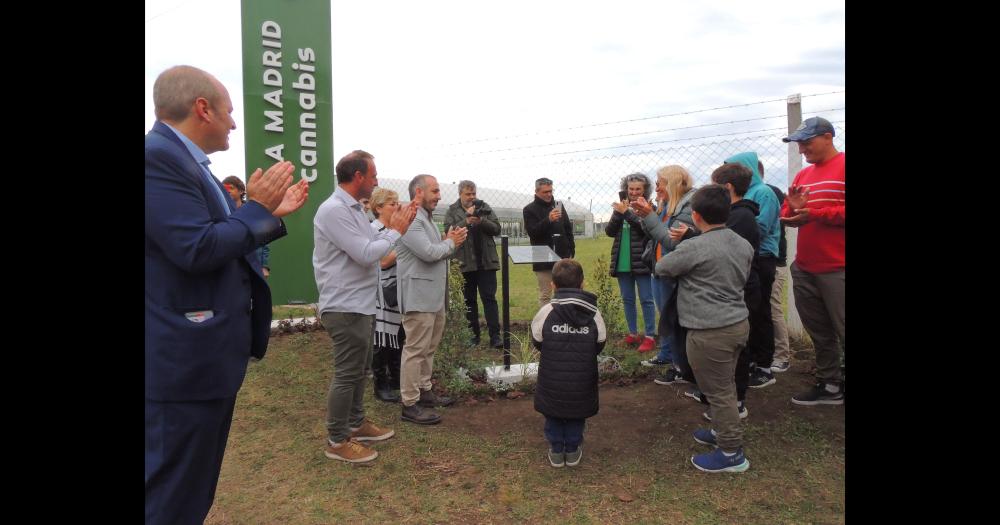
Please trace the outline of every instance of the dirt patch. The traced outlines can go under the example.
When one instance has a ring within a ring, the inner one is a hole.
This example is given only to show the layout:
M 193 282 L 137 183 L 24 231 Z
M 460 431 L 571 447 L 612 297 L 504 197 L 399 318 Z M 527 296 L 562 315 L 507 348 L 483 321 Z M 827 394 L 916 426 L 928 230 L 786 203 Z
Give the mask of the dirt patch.
M 710 425 L 701 415 L 709 408 L 682 394 L 692 386 L 688 384 L 658 385 L 647 379 L 630 386 L 603 385 L 599 390 L 600 412 L 588 420 L 584 436 L 588 454 L 643 457 L 650 445 L 650 436 L 659 436 L 664 439 L 689 441 L 694 429 Z M 821 430 L 844 440 L 844 406 L 801 407 L 791 403 L 791 397 L 808 389 L 814 383 L 811 364 L 803 361 L 793 361 L 792 369 L 776 375 L 777 383 L 761 389 L 749 389 L 745 406 L 750 410 L 748 418 L 757 424 L 778 423 L 788 418 L 804 419 Z M 543 433 L 544 417 L 533 409 L 533 396 L 529 394 L 516 400 L 500 399 L 490 402 L 480 401 L 472 405 L 460 404 L 448 410 L 443 424 L 456 430 L 491 440 L 513 434 L 525 443 L 546 447 Z M 752 449 L 753 443 L 747 442 L 748 449 Z

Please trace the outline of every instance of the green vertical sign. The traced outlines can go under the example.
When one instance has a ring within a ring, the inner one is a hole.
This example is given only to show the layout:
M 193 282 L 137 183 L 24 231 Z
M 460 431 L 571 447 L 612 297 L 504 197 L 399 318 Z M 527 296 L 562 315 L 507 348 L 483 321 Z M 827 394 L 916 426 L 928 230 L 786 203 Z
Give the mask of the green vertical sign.
M 318 300 L 312 265 L 313 237 L 312 221 L 318 207 L 333 191 L 333 160 L 330 11 L 330 0 L 242 0 L 242 29 L 245 156 L 247 176 L 257 168 L 266 169 L 279 160 L 290 160 L 296 167 L 294 182 L 304 178 L 310 185 L 309 200 L 300 210 L 284 218 L 288 235 L 270 244 L 270 285 L 274 304 L 314 303 Z

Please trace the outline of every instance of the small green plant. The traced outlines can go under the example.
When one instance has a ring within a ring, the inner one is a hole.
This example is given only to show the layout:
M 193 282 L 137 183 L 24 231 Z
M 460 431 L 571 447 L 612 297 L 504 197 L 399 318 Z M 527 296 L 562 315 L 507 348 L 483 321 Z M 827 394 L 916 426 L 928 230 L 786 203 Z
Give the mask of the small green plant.
M 313 303 L 299 308 L 295 308 L 294 315 L 302 317 L 296 323 L 292 310 L 286 311 L 288 318 L 279 320 L 276 328 L 271 331 L 274 333 L 292 333 L 299 332 L 320 331 L 324 330 L 320 320 L 320 314 L 318 308 L 318 304 Z
M 452 259 L 449 263 L 448 279 L 446 301 L 446 320 L 443 335 L 435 356 L 434 371 L 434 376 L 447 385 L 451 380 L 454 370 L 461 368 L 469 368 L 469 341 L 474 337 L 466 318 L 466 308 L 463 291 L 464 285 L 464 278 L 460 269 L 460 264 L 458 260 Z
M 521 365 L 523 374 L 522 379 L 518 384 L 519 390 L 523 383 L 526 386 L 535 383 L 537 379 L 538 365 L 540 358 L 540 353 L 532 344 L 529 333 L 522 333 L 520 338 L 515 333 L 511 333 L 511 338 L 515 340 L 517 344 L 511 350 L 511 358 Z
M 452 396 L 463 396 L 473 393 L 475 389 L 475 385 L 470 378 L 466 369 L 462 367 L 454 368 L 451 375 L 444 383 L 445 390 Z
M 514 390 L 514 385 L 512 384 L 501 381 L 494 381 L 490 383 L 496 393 L 505 393 L 509 391 Z
M 530 363 L 537 363 L 540 355 L 538 351 L 531 342 L 529 333 L 521 333 L 520 336 L 512 332 L 510 335 L 517 345 L 512 345 L 511 352 L 511 356 L 519 363 L 526 365 Z
M 621 374 L 622 369 L 620 361 L 614 357 L 609 355 L 598 355 L 597 359 L 598 363 L 598 371 L 600 379 L 607 379 L 611 377 L 615 377 Z
M 609 338 L 613 335 L 619 335 L 625 332 L 624 313 L 624 308 L 616 283 L 608 271 L 609 265 L 605 257 L 601 254 L 592 268 L 589 280 L 590 284 L 589 289 L 597 295 L 598 307 L 605 322 Z

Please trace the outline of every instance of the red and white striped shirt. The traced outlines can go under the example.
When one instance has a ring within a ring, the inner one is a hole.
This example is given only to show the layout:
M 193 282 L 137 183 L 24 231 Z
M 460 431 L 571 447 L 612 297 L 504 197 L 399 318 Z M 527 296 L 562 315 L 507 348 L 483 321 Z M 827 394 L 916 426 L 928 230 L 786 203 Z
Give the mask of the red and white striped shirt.
M 795 262 L 800 269 L 810 273 L 827 273 L 841 270 L 846 267 L 845 250 L 845 214 L 846 198 L 845 153 L 841 152 L 828 161 L 806 167 L 797 174 L 793 182 L 793 186 L 803 186 L 809 189 L 809 193 L 806 207 L 810 210 L 810 221 L 798 228 L 797 250 Z M 791 217 L 796 214 L 790 209 L 786 200 L 782 207 L 781 217 Z

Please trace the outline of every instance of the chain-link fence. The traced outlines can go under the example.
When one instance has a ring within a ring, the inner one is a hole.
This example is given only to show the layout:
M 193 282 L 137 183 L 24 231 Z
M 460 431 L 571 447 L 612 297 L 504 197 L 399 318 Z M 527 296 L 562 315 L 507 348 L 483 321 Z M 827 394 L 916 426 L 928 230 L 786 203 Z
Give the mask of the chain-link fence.
M 537 133 L 517 137 L 478 140 L 452 146 L 433 160 L 435 168 L 429 172 L 437 177 L 442 189 L 442 200 L 434 214 L 435 221 L 441 223 L 448 207 L 458 199 L 458 181 L 471 180 L 476 183 L 478 196 L 495 210 L 502 223 L 502 234 L 510 236 L 512 244 L 527 244 L 521 209 L 534 199 L 534 179 L 541 177 L 552 179 L 555 198 L 562 202 L 574 225 L 577 237 L 603 235 L 602 225 L 612 214 L 611 203 L 617 201 L 621 178 L 635 172 L 644 173 L 654 184 L 658 168 L 673 164 L 682 165 L 692 176 L 696 187 L 710 182 L 710 174 L 729 157 L 740 152 L 755 151 L 764 167 L 764 181 L 786 190 L 790 182 L 789 169 L 791 151 L 798 151 L 780 140 L 799 122 L 789 122 L 785 114 L 743 119 L 749 106 L 756 106 L 757 112 L 777 113 L 776 108 L 787 105 L 785 99 L 687 113 L 711 112 L 713 120 L 725 121 L 720 123 L 699 123 L 658 131 L 641 131 L 596 138 L 578 138 L 590 130 L 575 128 L 561 130 L 563 140 L 540 141 Z M 682 130 L 699 130 L 715 126 L 714 133 L 708 137 L 674 138 L 638 144 L 627 143 L 581 150 L 576 144 L 619 139 L 654 133 L 678 133 Z M 820 115 L 832 122 L 836 130 L 834 141 L 838 150 L 844 151 L 846 144 L 845 107 L 825 107 L 842 105 L 843 90 L 839 99 L 821 104 L 822 110 L 803 112 L 802 119 Z M 405 200 L 408 180 L 380 179 L 380 185 L 395 190 Z M 653 149 L 649 146 L 672 144 Z M 773 126 L 762 130 L 762 124 Z

